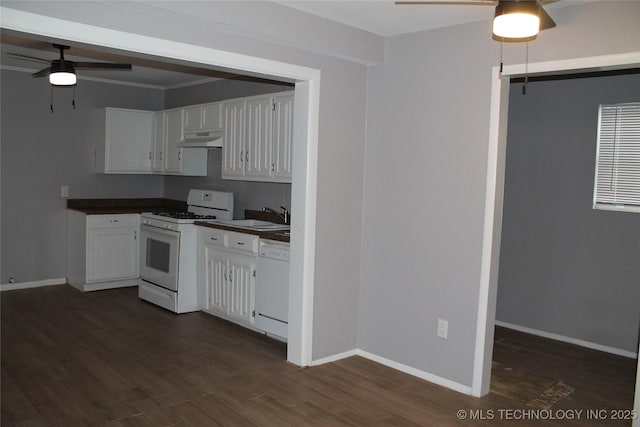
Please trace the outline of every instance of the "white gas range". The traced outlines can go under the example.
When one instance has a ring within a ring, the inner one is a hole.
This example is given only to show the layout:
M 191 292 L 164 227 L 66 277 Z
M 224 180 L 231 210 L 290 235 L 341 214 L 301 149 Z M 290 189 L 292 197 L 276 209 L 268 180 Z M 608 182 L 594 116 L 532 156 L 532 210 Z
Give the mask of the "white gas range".
M 182 313 L 200 310 L 198 296 L 196 279 L 197 237 L 195 221 L 205 219 L 233 219 L 233 193 L 192 189 L 187 198 L 188 212 L 162 212 L 142 213 L 141 218 L 141 257 L 141 282 L 139 286 L 139 298 L 155 304 L 176 313 Z

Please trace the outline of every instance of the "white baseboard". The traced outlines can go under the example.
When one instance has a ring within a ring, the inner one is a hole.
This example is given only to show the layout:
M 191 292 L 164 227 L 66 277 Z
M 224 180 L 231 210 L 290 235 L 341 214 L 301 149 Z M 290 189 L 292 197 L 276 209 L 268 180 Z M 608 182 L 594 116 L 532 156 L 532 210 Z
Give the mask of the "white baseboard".
M 543 331 L 496 320 L 494 325 L 542 337 L 572 344 L 587 348 L 605 352 L 612 354 L 635 359 L 639 358 L 637 353 L 625 350 L 599 344 L 583 340 Z
M 138 286 L 141 279 L 130 279 L 126 280 L 105 282 L 91 283 L 69 284 L 79 290 L 85 292 L 97 291 L 102 290 L 119 288 L 126 287 Z
M 8 283 L 0 285 L 0 291 L 6 291 L 31 288 L 48 286 L 66 284 L 66 278 L 56 278 L 54 279 L 48 279 L 37 281 L 26 282 L 16 283 Z
M 468 395 L 472 395 L 472 388 L 470 387 L 433 374 L 377 355 L 360 349 L 355 349 L 312 361 L 311 366 L 315 366 L 336 361 L 357 355 L 381 364 L 427 381 L 453 390 Z

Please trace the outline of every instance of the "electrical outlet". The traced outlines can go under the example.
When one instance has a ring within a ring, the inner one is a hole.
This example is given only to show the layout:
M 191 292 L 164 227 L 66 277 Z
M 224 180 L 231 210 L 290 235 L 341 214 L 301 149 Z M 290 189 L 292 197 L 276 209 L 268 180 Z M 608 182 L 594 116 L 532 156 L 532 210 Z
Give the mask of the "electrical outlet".
M 62 187 L 61 185 L 61 196 L 62 198 L 66 198 L 69 197 L 69 188 L 67 185 L 63 185 Z
M 448 321 L 442 319 L 438 319 L 437 326 L 437 336 L 442 338 L 447 339 L 448 335 Z

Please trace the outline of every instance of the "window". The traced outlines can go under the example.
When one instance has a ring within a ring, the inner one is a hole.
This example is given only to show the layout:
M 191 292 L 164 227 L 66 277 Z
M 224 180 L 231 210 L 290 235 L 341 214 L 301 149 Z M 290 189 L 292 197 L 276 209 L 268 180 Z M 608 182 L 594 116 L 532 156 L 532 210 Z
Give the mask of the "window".
M 599 111 L 598 134 L 595 180 L 594 189 L 594 209 L 598 209 L 640 212 L 640 102 L 610 105 L 601 105 Z

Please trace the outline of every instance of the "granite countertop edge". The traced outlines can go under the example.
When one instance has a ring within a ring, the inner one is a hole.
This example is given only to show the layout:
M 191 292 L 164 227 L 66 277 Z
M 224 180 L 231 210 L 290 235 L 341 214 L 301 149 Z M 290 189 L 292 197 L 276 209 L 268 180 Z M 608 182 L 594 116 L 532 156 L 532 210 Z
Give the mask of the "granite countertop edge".
M 82 212 L 88 215 L 111 214 L 120 214 L 150 212 L 163 210 L 168 211 L 187 211 L 187 203 L 175 200 L 162 198 L 132 198 L 130 199 L 67 199 L 67 209 L 70 209 Z

